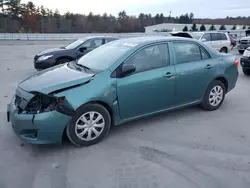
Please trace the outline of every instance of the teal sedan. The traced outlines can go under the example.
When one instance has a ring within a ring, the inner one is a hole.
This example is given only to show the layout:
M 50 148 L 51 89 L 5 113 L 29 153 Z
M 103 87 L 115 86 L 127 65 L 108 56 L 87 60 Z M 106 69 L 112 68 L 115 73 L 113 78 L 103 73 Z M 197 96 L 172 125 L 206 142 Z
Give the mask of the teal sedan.
M 78 146 L 87 146 L 95 144 L 102 140 L 108 133 L 111 127 L 128 121 L 162 112 L 199 104 L 205 110 L 211 111 L 217 109 L 222 105 L 225 95 L 235 87 L 238 77 L 238 67 L 239 63 L 233 55 L 223 54 L 196 40 L 178 37 L 138 37 L 118 40 L 104 45 L 87 54 L 78 60 L 57 66 L 37 73 L 19 83 L 12 100 L 8 106 L 7 117 L 17 135 L 26 142 L 34 144 L 50 144 L 61 143 L 64 132 L 72 143 Z

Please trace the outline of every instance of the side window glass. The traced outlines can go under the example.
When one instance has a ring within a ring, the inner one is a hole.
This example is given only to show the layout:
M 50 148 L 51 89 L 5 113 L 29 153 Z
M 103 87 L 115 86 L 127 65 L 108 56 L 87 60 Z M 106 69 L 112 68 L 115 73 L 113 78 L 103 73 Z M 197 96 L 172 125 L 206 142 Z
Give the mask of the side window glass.
M 204 34 L 202 38 L 203 39 L 205 39 L 205 41 L 211 41 L 211 35 L 207 33 L 208 34 Z
M 114 39 L 108 38 L 106 40 L 105 38 L 105 43 L 110 43 L 108 42 L 114 41 Z
M 220 34 L 221 36 L 221 40 L 227 40 L 227 38 L 225 34 Z
M 200 48 L 201 52 L 201 55 L 203 60 L 208 59 L 210 59 L 210 57 L 208 53 L 202 48 Z
M 81 47 L 87 47 L 85 48 L 92 50 L 90 49 L 94 49 L 102 45 L 102 39 L 93 39 L 91 40 L 90 40 L 83 44 Z
M 219 33 L 211 33 L 211 35 L 212 41 L 216 41 L 220 40 L 220 36 Z
M 185 43 L 177 42 L 179 43 L 174 43 L 174 47 L 176 60 L 178 64 L 186 63 L 189 62 L 202 60 L 201 59 L 200 47 L 198 45 L 191 43 Z
M 166 44 L 158 44 L 160 45 L 156 45 L 148 47 L 147 47 L 141 50 L 134 55 L 127 61 L 126 60 L 125 64 L 134 64 L 136 68 L 136 73 L 150 70 L 159 68 L 164 67 L 170 64 L 169 51 L 168 45 Z

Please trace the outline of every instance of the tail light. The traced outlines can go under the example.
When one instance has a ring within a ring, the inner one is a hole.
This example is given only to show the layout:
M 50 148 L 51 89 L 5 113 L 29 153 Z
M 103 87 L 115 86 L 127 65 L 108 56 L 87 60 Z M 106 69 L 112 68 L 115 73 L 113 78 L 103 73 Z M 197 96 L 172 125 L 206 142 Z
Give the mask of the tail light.
M 239 60 L 236 59 L 234 63 L 237 68 L 239 65 Z

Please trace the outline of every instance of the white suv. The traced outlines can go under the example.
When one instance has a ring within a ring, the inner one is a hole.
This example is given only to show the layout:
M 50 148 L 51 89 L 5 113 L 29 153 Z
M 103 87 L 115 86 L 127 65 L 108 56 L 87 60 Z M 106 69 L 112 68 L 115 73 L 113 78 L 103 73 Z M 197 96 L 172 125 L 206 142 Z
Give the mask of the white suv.
M 183 37 L 193 38 L 203 42 L 208 45 L 217 50 L 224 53 L 228 53 L 232 48 L 233 47 L 231 43 L 230 37 L 229 37 L 228 33 L 220 32 L 216 32 L 210 31 L 212 32 L 177 32 L 171 33 L 172 36 L 176 36 Z

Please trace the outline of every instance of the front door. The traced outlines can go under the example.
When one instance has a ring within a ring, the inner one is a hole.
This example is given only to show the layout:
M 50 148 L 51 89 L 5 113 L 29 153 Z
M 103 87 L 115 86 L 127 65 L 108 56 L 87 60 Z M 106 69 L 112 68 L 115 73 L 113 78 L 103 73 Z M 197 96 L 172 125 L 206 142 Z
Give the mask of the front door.
M 210 56 L 206 50 L 201 46 L 196 43 L 178 42 L 173 43 L 176 58 L 176 74 L 177 78 L 176 83 L 176 94 L 177 99 L 176 100 L 178 105 L 194 102 L 199 100 L 203 97 L 206 90 L 209 84 L 214 77 L 215 72 L 217 64 L 217 62 L 212 60 Z
M 127 76 L 123 78 L 118 78 L 117 83 L 118 99 L 121 118 L 124 119 L 132 118 L 138 116 L 152 113 L 160 110 L 165 109 L 173 105 L 174 100 L 175 96 L 175 70 L 174 65 L 171 65 L 170 60 L 169 53 L 168 44 L 155 44 L 142 49 L 126 61 L 125 64 L 134 64 L 137 70 L 131 75 Z

